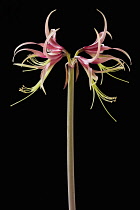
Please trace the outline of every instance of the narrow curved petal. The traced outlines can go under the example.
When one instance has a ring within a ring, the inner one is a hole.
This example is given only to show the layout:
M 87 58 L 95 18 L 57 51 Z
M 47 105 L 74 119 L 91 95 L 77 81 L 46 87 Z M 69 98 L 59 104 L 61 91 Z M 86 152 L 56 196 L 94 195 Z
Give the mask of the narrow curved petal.
M 52 13 L 56 11 L 56 8 L 55 10 L 51 11 L 47 17 L 45 24 L 45 31 L 46 39 L 48 37 L 50 33 L 48 24 L 49 20 L 50 17 Z
M 89 59 L 87 59 L 81 56 L 75 56 L 75 58 L 77 58 L 79 62 L 80 62 L 87 74 L 89 79 L 89 85 L 91 90 L 92 80 L 93 78 L 96 82 L 98 79 L 98 78 L 95 74 L 93 70 L 89 65 Z
M 95 48 L 87 49 L 85 51 L 86 53 L 92 56 L 93 55 L 96 53 L 98 48 L 96 46 Z M 102 53 L 106 50 L 112 49 L 112 48 L 108 46 L 104 46 L 103 43 L 100 48 L 100 53 Z
M 51 54 L 53 55 L 49 54 L 47 55 L 49 59 L 51 59 L 53 63 L 54 60 L 54 62 L 58 59 L 63 57 L 64 56 L 60 53 L 58 54 L 53 54 L 55 55 Z
M 105 39 L 107 31 L 107 21 L 104 14 L 99 10 L 97 8 L 98 13 L 99 11 L 103 17 L 104 21 L 104 30 L 100 38 L 100 42 L 103 43 Z
M 65 89 L 68 83 L 68 68 L 67 67 L 68 63 L 66 63 L 65 66 L 65 72 L 66 74 L 64 87 L 63 89 Z
M 124 50 L 119 48 L 114 48 L 107 46 L 101 45 L 100 49 L 100 53 L 102 53 L 107 50 L 112 50 L 110 49 L 115 50 L 116 50 L 121 52 L 125 54 L 129 59 L 130 60 L 130 64 L 132 64 L 131 58 L 128 53 Z M 87 49 L 84 51 L 92 57 L 96 55 L 95 54 L 97 51 L 97 46 L 96 48 L 91 49 Z
M 17 46 L 15 50 L 14 49 L 14 54 L 12 60 L 13 63 L 14 61 L 15 56 L 18 52 L 22 51 L 21 50 L 17 52 L 17 50 L 21 47 L 25 45 L 32 44 L 38 45 L 42 47 L 43 47 L 43 43 L 27 42 L 26 42 L 24 43 L 23 43 Z
M 51 31 L 48 36 L 44 44 L 43 51 L 43 52 L 47 57 L 47 45 L 49 42 L 51 38 L 56 32 L 57 31 L 60 29 L 58 28 L 59 29 L 53 30 Z
M 104 41 L 106 36 L 107 30 L 107 23 L 106 19 L 104 15 L 101 11 L 97 9 L 97 11 L 101 13 L 103 17 L 104 21 L 104 31 L 99 33 L 100 41 L 101 45 Z M 84 50 L 88 50 L 92 49 L 97 48 L 98 44 L 98 39 L 96 39 L 96 41 L 92 44 L 88 46 L 83 47 Z M 110 34 L 108 31 L 109 35 L 110 35 Z
M 95 30 L 97 36 L 98 44 L 98 48 L 94 57 L 90 59 L 88 59 L 89 64 L 90 63 L 93 63 L 95 59 L 96 60 L 97 59 L 100 53 L 100 50 L 101 44 L 99 35 L 96 29 Z
M 31 42 L 26 42 L 24 43 L 23 43 L 17 46 L 15 50 L 14 49 L 14 54 L 15 54 L 17 50 L 21 47 L 25 45 L 32 44 L 43 46 L 43 43 L 39 43 Z
M 16 52 L 14 55 L 13 60 L 15 56 L 15 55 L 22 51 L 29 51 L 33 53 L 33 54 L 38 56 L 39 57 L 46 58 L 46 57 L 41 51 L 35 50 L 28 48 L 24 48 L 22 49 L 21 49 L 17 51 Z
M 88 59 L 81 56 L 75 56 L 76 59 L 80 62 L 83 67 L 88 68 L 89 64 Z
M 103 63 L 110 60 L 114 60 L 119 62 L 120 64 L 121 62 L 122 61 L 118 58 L 110 55 L 103 55 L 101 56 L 100 56 L 95 60 L 91 63 L 96 64 L 98 64 Z
M 56 46 L 55 48 L 52 44 L 48 43 L 46 47 L 48 50 L 52 50 L 52 51 L 56 50 Z
M 131 58 L 128 53 L 124 50 L 119 48 L 110 48 L 116 50 L 117 50 L 125 54 L 129 59 L 130 60 L 130 64 L 132 64 Z
M 83 67 L 87 69 L 89 68 L 89 63 L 93 63 L 98 57 L 100 53 L 101 43 L 100 42 L 100 38 L 98 33 L 96 29 L 95 30 L 95 31 L 97 35 L 98 45 L 97 44 L 98 47 L 96 53 L 93 58 L 89 59 L 85 58 L 81 56 L 75 56 L 75 58 L 77 58 Z
M 50 44 L 55 48 L 60 49 L 58 50 L 63 50 L 64 48 L 58 44 L 55 40 L 51 38 L 49 41 Z

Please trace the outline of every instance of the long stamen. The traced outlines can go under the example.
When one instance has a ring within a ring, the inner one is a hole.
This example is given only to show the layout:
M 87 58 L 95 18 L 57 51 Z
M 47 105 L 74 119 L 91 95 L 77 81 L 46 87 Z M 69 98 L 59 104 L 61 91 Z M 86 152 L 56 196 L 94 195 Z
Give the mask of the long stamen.
M 124 65 L 121 61 L 121 63 L 118 62 L 118 63 L 110 67 L 105 66 L 102 64 L 101 63 L 99 64 L 98 65 L 101 72 L 101 79 L 100 86 L 103 82 L 103 73 L 108 73 L 106 74 L 111 75 L 107 72 L 113 72 L 125 69 Z M 98 73 L 100 72 L 96 72 L 94 73 Z M 111 77 L 114 77 L 115 78 L 114 76 Z M 117 78 L 116 76 L 116 80 Z
M 36 67 L 37 69 L 37 66 L 35 66 L 25 64 L 19 63 L 15 63 L 12 65 L 16 65 L 21 67 L 34 68 Z
M 105 66 L 102 64 L 98 64 L 99 67 L 102 72 L 102 73 L 113 72 L 125 69 L 124 66 L 125 65 L 121 63 L 117 63 L 116 65 L 109 67 Z M 96 73 L 98 73 L 97 71 Z
M 92 109 L 93 105 L 95 96 L 95 92 L 96 92 L 99 99 L 102 105 L 105 110 L 114 121 L 116 122 L 116 120 L 110 113 L 105 106 L 102 100 L 109 102 L 115 102 L 117 97 L 110 97 L 106 95 L 96 86 L 96 82 L 94 82 L 92 83 L 93 93 L 93 101 L 91 107 Z
M 37 70 L 39 69 L 35 68 L 33 69 L 29 69 L 21 71 L 23 72 L 27 72 Z
M 96 85 L 95 83 L 94 85 L 92 85 L 95 90 L 97 94 L 99 94 L 100 97 L 104 100 L 108 102 L 112 102 L 111 103 L 116 101 L 116 98 L 118 97 L 111 97 L 104 94 Z
M 34 92 L 33 92 L 27 96 L 19 101 L 16 102 L 10 105 L 11 107 L 23 101 L 32 95 Z
M 28 56 L 22 61 L 22 64 L 26 62 L 24 61 L 29 61 L 27 60 L 33 58 L 31 57 L 36 57 L 36 55 L 32 54 Z
M 30 59 L 32 63 L 40 66 L 44 66 L 51 61 L 49 60 L 51 59 L 47 59 L 46 61 L 41 62 L 36 59 L 36 57 Z
M 100 101 L 102 105 L 105 110 L 114 121 L 117 122 L 117 121 L 110 113 L 105 106 L 99 95 L 97 94 Z
M 109 73 L 107 73 L 108 75 L 116 79 L 124 82 L 129 83 L 129 81 L 124 80 L 113 75 Z
M 11 107 L 23 101 L 29 97 L 37 91 L 37 90 L 40 86 L 41 81 L 39 79 L 39 82 L 34 86 L 30 88 L 24 86 L 24 85 L 18 90 L 20 91 L 24 93 L 30 94 L 29 95 L 18 101 L 10 105 Z

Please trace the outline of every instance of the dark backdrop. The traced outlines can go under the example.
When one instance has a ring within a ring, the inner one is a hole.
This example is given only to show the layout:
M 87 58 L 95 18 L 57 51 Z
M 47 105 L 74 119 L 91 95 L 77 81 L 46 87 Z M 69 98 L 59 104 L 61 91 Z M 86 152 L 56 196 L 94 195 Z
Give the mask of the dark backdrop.
M 138 95 L 134 89 L 137 69 L 135 68 L 137 40 L 137 36 L 134 29 L 136 18 L 136 5 L 116 3 L 113 1 L 99 1 L 99 3 L 95 1 L 64 2 L 46 1 L 14 1 L 1 3 L 1 41 L 2 51 L 1 61 L 2 67 L 0 72 L 5 74 L 1 78 L 2 89 L 1 90 L 3 98 L 1 112 L 2 120 L 1 129 L 2 133 L 1 138 L 3 143 L 2 148 L 2 164 L 4 167 L 4 193 L 6 200 L 5 205 L 9 205 L 15 209 L 28 208 L 35 209 L 68 209 L 67 196 L 66 155 L 66 119 L 67 89 L 63 90 L 65 78 L 64 59 L 57 64 L 44 84 L 47 93 L 46 97 L 41 90 L 37 91 L 34 95 L 25 101 L 11 108 L 8 106 L 25 96 L 17 90 L 24 84 L 30 87 L 38 81 L 40 72 L 22 73 L 20 68 L 12 65 L 12 58 L 14 49 L 21 43 L 28 41 L 41 42 L 45 41 L 44 27 L 45 19 L 51 10 L 57 9 L 50 19 L 50 28 L 60 28 L 57 37 L 58 43 L 63 46 L 73 55 L 77 49 L 94 42 L 95 37 L 94 27 L 100 32 L 103 28 L 103 20 L 100 14 L 96 10 L 96 8 L 102 11 L 106 16 L 108 23 L 108 29 L 113 36 L 113 40 L 107 37 L 104 44 L 114 47 L 119 47 L 127 51 L 132 58 L 131 72 L 119 72 L 115 75 L 130 81 L 130 84 L 125 83 L 109 78 L 105 75 L 103 84 L 100 88 L 109 95 L 118 97 L 116 103 L 105 105 L 118 122 L 116 123 L 108 116 L 97 97 L 92 110 L 89 109 L 92 101 L 92 93 L 89 89 L 87 76 L 81 66 L 78 80 L 75 84 L 75 168 L 77 209 L 100 209 L 104 207 L 111 209 L 133 205 L 132 196 L 132 188 L 134 184 L 136 174 L 137 144 L 137 119 L 139 114 L 136 96 Z M 116 56 L 122 57 L 126 62 L 130 62 L 123 54 L 116 52 L 112 52 Z M 25 57 L 26 53 L 21 53 L 16 58 L 17 63 Z M 6 107 L 6 113 L 2 110 Z

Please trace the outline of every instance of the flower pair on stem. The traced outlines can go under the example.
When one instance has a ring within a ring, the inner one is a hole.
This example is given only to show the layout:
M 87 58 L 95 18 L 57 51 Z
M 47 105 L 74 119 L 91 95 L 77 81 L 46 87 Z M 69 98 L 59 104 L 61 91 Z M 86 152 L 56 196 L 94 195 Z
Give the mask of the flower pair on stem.
M 25 98 L 11 105 L 12 106 L 26 99 L 36 92 L 40 87 L 46 95 L 46 92 L 44 86 L 44 82 L 52 70 L 56 63 L 60 61 L 63 57 L 67 57 L 67 62 L 65 65 L 66 77 L 64 87 L 65 89 L 68 84 L 67 114 L 67 164 L 68 186 L 68 190 L 69 210 L 75 210 L 75 197 L 74 174 L 74 145 L 73 128 L 74 106 L 74 71 L 76 71 L 76 80 L 78 79 L 79 73 L 79 64 L 81 64 L 85 71 L 88 77 L 90 90 L 94 91 L 93 92 L 93 101 L 91 107 L 92 109 L 93 105 L 95 96 L 96 93 L 101 103 L 106 111 L 114 121 L 116 121 L 106 108 L 103 101 L 112 102 L 116 101 L 116 97 L 110 97 L 105 94 L 98 88 L 97 84 L 98 78 L 97 74 L 101 74 L 101 85 L 103 81 L 103 77 L 104 73 L 108 74 L 108 75 L 125 82 L 127 81 L 118 78 L 109 73 L 114 72 L 121 70 L 125 70 L 125 64 L 129 69 L 129 66 L 121 59 L 108 54 L 103 53 L 109 50 L 116 50 L 121 52 L 125 54 L 129 59 L 131 64 L 131 59 L 127 52 L 119 48 L 112 48 L 103 44 L 107 34 L 112 38 L 111 34 L 107 30 L 107 22 L 105 17 L 103 13 L 98 10 L 98 11 L 102 16 L 104 20 L 104 30 L 99 33 L 95 28 L 95 32 L 97 37 L 94 43 L 90 45 L 77 50 L 73 58 L 71 58 L 69 52 L 63 47 L 57 43 L 56 38 L 56 32 L 60 29 L 51 29 L 50 31 L 48 24 L 50 16 L 55 10 L 53 10 L 48 16 L 46 20 L 45 27 L 45 31 L 46 39 L 44 43 L 26 42 L 20 45 L 15 49 L 14 53 L 13 62 L 16 54 L 22 51 L 27 51 L 32 52 L 20 63 L 14 63 L 14 65 L 28 68 L 22 71 L 34 71 L 39 69 L 41 70 L 40 79 L 35 86 L 30 88 L 23 86 L 18 90 L 22 92 L 28 94 Z M 26 45 L 36 45 L 40 46 L 41 50 L 36 50 L 29 48 L 20 48 Z M 111 60 L 116 61 L 116 64 L 110 67 L 104 65 L 104 63 Z M 78 55 L 82 52 L 84 52 L 90 56 L 90 58 L 86 58 L 80 55 Z M 94 69 L 90 66 L 95 63 L 98 69 Z M 40 61 L 40 58 L 43 58 L 43 61 Z
M 81 64 L 85 71 L 89 79 L 89 84 L 90 90 L 93 90 L 93 100 L 91 108 L 92 108 L 95 96 L 95 92 L 96 93 L 107 113 L 116 121 L 104 106 L 103 101 L 112 102 L 116 101 L 116 97 L 112 97 L 108 96 L 101 91 L 97 86 L 98 76 L 96 75 L 101 74 L 101 85 L 103 81 L 103 74 L 106 73 L 111 76 L 117 79 L 122 80 L 109 73 L 121 70 L 125 70 L 125 63 L 127 67 L 128 66 L 122 59 L 113 56 L 109 54 L 104 54 L 104 52 L 111 49 L 119 51 L 125 54 L 129 58 L 131 64 L 131 59 L 127 52 L 119 48 L 112 48 L 103 44 L 104 41 L 107 34 L 112 38 L 111 34 L 107 30 L 107 22 L 105 17 L 103 13 L 98 10 L 103 17 L 104 21 L 104 30 L 100 33 L 95 29 L 96 34 L 97 38 L 95 42 L 89 46 L 85 46 L 81 49 L 77 50 L 73 58 L 71 58 L 69 53 L 61 46 L 57 43 L 56 38 L 56 32 L 60 29 L 51 29 L 50 31 L 48 24 L 51 14 L 57 10 L 53 10 L 48 16 L 46 20 L 45 27 L 45 31 L 46 39 L 44 43 L 26 42 L 20 45 L 15 49 L 14 53 L 13 62 L 16 54 L 22 51 L 28 51 L 32 53 L 25 58 L 22 63 L 14 63 L 14 65 L 29 68 L 22 71 L 32 71 L 40 69 L 41 70 L 40 79 L 36 85 L 30 88 L 23 86 L 18 90 L 24 93 L 28 93 L 28 96 L 17 102 L 11 105 L 12 106 L 24 100 L 30 96 L 34 93 L 40 88 L 46 93 L 44 86 L 44 82 L 53 68 L 56 63 L 60 61 L 63 57 L 67 57 L 67 63 L 65 64 L 66 78 L 64 88 L 68 85 L 68 68 L 75 69 L 76 73 L 76 80 L 78 79 L 79 73 L 79 63 Z M 25 48 L 19 49 L 26 45 L 37 45 L 41 47 L 40 51 L 29 48 Z M 110 60 L 116 61 L 116 64 L 110 67 L 106 66 L 102 64 Z M 86 53 L 92 58 L 86 58 L 79 55 L 82 51 Z M 95 63 L 98 67 L 98 70 L 92 68 L 91 65 Z M 38 58 L 43 58 L 45 61 L 39 61 Z M 128 82 L 123 80 L 121 81 Z

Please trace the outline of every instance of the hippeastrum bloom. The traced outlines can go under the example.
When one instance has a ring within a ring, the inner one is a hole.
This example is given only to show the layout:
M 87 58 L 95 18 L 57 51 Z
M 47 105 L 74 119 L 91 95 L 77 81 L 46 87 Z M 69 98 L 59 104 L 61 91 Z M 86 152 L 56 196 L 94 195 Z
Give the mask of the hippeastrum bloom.
M 101 85 L 103 81 L 103 73 L 106 73 L 111 76 L 119 80 L 126 82 L 129 82 L 124 80 L 123 80 L 112 75 L 110 72 L 113 72 L 121 70 L 125 70 L 125 64 L 124 66 L 125 63 L 129 69 L 129 66 L 121 59 L 108 54 L 103 54 L 105 50 L 106 51 L 111 49 L 116 50 L 117 50 L 125 54 L 129 59 L 131 65 L 131 59 L 128 53 L 125 51 L 119 48 L 112 48 L 103 44 L 104 40 L 105 40 L 106 34 L 109 34 L 111 38 L 112 38 L 111 34 L 107 31 L 107 23 L 106 19 L 104 15 L 101 11 L 97 10 L 102 14 L 104 21 L 104 30 L 98 34 L 98 33 L 95 28 L 95 30 L 97 37 L 96 41 L 92 44 L 88 46 L 86 46 L 77 51 L 77 54 L 79 54 L 79 52 L 83 52 L 83 51 L 92 57 L 88 59 L 84 57 L 75 55 L 77 56 L 74 57 L 78 60 L 85 70 L 87 74 L 89 79 L 89 85 L 91 90 L 92 87 L 93 91 L 93 100 L 91 108 L 92 108 L 95 96 L 95 91 L 98 96 L 103 106 L 109 115 L 116 121 L 108 111 L 104 105 L 102 101 L 103 100 L 108 102 L 112 102 L 116 101 L 116 97 L 110 97 L 106 95 L 98 88 L 96 84 L 98 80 L 98 76 L 96 74 L 100 73 L 102 76 Z M 110 67 L 108 67 L 102 64 L 110 60 L 116 61 L 116 64 Z M 97 65 L 99 68 L 99 70 L 94 70 L 96 69 L 91 68 L 90 64 L 97 64 Z
M 15 49 L 13 59 L 13 63 L 16 55 L 17 54 L 22 51 L 28 51 L 33 53 L 31 54 L 30 54 L 24 59 L 22 63 L 14 63 L 14 65 L 15 65 L 28 68 L 27 70 L 23 70 L 24 72 L 27 71 L 31 71 L 39 69 L 41 69 L 40 79 L 36 85 L 30 88 L 24 86 L 24 85 L 18 90 L 24 93 L 28 93 L 29 95 L 21 100 L 13 104 L 14 105 L 24 100 L 30 96 L 40 87 L 44 92 L 46 94 L 43 84 L 45 80 L 51 71 L 55 64 L 61 60 L 65 55 L 64 50 L 64 48 L 57 43 L 56 38 L 56 32 L 60 29 L 53 29 L 49 30 L 49 28 L 48 24 L 50 15 L 56 10 L 53 10 L 48 16 L 46 20 L 45 27 L 45 31 L 46 39 L 44 43 L 26 42 L 22 44 L 21 44 Z M 41 50 L 36 50 L 29 48 L 25 48 L 19 49 L 25 45 L 37 45 L 41 47 Z M 46 60 L 42 62 L 37 59 L 39 58 L 43 58 Z M 26 63 L 25 62 L 31 63 L 30 64 L 30 65 Z
M 106 73 L 114 78 L 118 79 L 122 81 L 127 82 L 127 81 L 118 78 L 109 73 L 121 70 L 125 70 L 125 64 L 128 66 L 123 60 L 117 57 L 107 54 L 103 53 L 107 51 L 113 49 L 121 52 L 125 54 L 129 58 L 131 64 L 131 59 L 127 52 L 119 48 L 114 48 L 104 45 L 103 43 L 107 34 L 112 38 L 111 34 L 107 30 L 107 22 L 105 17 L 103 13 L 98 10 L 103 17 L 104 21 L 104 30 L 99 33 L 95 28 L 95 32 L 97 37 L 94 43 L 88 46 L 84 46 L 84 47 L 78 50 L 73 58 L 71 58 L 69 53 L 62 46 L 57 43 L 56 38 L 56 32 L 60 29 L 51 29 L 50 31 L 48 24 L 50 16 L 55 10 L 53 10 L 48 16 L 46 20 L 45 27 L 45 31 L 46 39 L 44 43 L 26 42 L 20 45 L 15 49 L 14 53 L 13 62 L 16 54 L 22 51 L 28 51 L 32 53 L 25 58 L 22 63 L 14 63 L 14 64 L 22 67 L 26 67 L 29 69 L 23 71 L 31 71 L 41 69 L 40 79 L 36 85 L 30 88 L 23 86 L 18 90 L 24 93 L 28 93 L 29 95 L 21 100 L 13 104 L 14 105 L 22 101 L 30 96 L 40 87 L 44 92 L 46 94 L 43 84 L 45 80 L 53 68 L 55 64 L 59 61 L 64 57 L 67 57 L 68 62 L 65 64 L 66 78 L 64 88 L 68 85 L 68 72 L 69 68 L 72 69 L 76 69 L 76 81 L 79 75 L 79 67 L 78 63 L 80 63 L 86 72 L 89 79 L 89 86 L 93 91 L 93 101 L 91 107 L 92 109 L 95 96 L 95 92 L 100 100 L 103 106 L 109 115 L 115 120 L 105 107 L 102 100 L 109 102 L 113 102 L 116 101 L 116 97 L 112 97 L 108 96 L 101 91 L 97 86 L 98 77 L 97 74 L 101 74 L 101 85 L 103 81 L 103 74 Z M 40 51 L 29 48 L 25 48 L 19 49 L 25 45 L 37 45 L 41 47 Z M 116 64 L 110 67 L 106 66 L 102 64 L 110 60 L 116 61 Z M 79 55 L 82 51 L 86 53 L 92 58 L 86 58 Z M 99 69 L 93 69 L 91 64 L 96 64 Z M 42 62 L 37 59 L 39 58 L 43 58 L 46 60 Z M 30 65 L 26 63 L 27 61 Z

